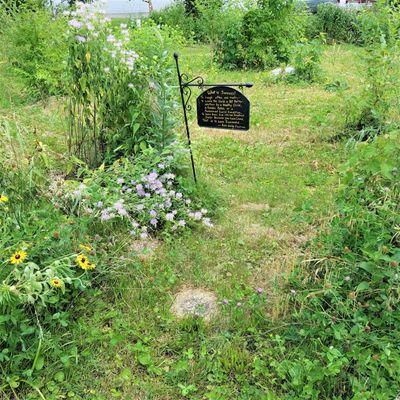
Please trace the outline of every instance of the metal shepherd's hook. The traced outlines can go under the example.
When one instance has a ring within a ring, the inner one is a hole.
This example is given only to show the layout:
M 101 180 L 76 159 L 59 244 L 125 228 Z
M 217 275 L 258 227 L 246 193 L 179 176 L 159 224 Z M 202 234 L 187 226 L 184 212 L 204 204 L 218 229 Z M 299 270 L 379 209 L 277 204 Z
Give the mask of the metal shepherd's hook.
M 190 155 L 193 174 L 194 180 L 197 185 L 197 180 L 196 175 L 194 159 L 191 144 L 190 132 L 189 127 L 187 113 L 187 105 L 185 100 L 185 96 L 184 89 L 186 87 L 184 81 L 183 83 L 181 72 L 180 74 L 179 61 L 178 62 L 179 55 L 176 53 L 174 53 L 174 57 L 175 59 L 178 77 L 181 99 L 183 109 L 184 119 L 186 130 L 187 139 Z

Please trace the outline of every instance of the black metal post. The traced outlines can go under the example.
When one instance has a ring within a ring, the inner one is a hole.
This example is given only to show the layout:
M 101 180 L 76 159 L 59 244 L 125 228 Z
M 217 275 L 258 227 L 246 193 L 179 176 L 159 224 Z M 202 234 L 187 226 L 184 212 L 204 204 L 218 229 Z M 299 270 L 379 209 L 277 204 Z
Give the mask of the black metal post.
M 188 144 L 190 155 L 191 161 L 194 180 L 197 185 L 197 180 L 196 175 L 194 159 L 191 144 L 190 132 L 189 127 L 187 113 L 186 104 L 184 92 L 184 85 L 182 81 L 182 76 L 180 72 L 179 63 L 178 59 L 179 57 L 177 53 L 174 53 L 174 57 L 175 59 L 178 76 L 180 92 L 183 110 L 185 126 L 186 126 L 186 132 Z

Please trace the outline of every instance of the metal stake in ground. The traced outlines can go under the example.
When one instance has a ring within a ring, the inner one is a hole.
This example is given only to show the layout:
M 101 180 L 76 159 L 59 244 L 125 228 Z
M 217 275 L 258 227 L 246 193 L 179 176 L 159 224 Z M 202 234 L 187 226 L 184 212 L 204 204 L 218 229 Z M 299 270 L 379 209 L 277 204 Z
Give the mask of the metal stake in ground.
M 188 144 L 190 155 L 193 174 L 194 180 L 197 185 L 197 180 L 196 175 L 194 159 L 191 144 L 190 132 L 189 127 L 187 113 L 187 107 L 190 96 L 190 92 L 186 101 L 185 99 L 185 95 L 184 91 L 185 87 L 183 83 L 183 79 L 184 75 L 180 73 L 179 63 L 178 59 L 179 57 L 177 53 L 174 53 L 179 83 L 180 92 L 182 105 L 183 109 L 184 119 Z

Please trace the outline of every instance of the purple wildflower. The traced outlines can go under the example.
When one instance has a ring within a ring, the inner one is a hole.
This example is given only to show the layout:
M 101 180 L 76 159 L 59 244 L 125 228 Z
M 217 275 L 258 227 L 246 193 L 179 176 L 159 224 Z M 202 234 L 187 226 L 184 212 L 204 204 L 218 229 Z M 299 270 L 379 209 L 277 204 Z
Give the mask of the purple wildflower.
M 72 27 L 77 28 L 75 29 L 80 29 L 82 27 L 82 23 L 74 19 L 73 19 L 69 21 L 69 25 Z
M 198 211 L 194 213 L 194 219 L 197 220 L 201 220 L 202 216 L 203 216 L 201 212 L 199 211 Z
M 167 221 L 173 221 L 174 217 L 174 214 L 172 213 L 167 213 L 165 217 Z
M 212 227 L 214 226 L 211 221 L 210 218 L 204 218 L 203 221 L 203 223 L 205 226 Z
M 108 35 L 106 40 L 111 43 L 115 42 L 116 39 L 115 39 L 114 35 L 110 34 L 111 35 Z
M 156 172 L 153 172 L 149 174 L 147 178 L 149 182 L 153 182 L 157 179 L 158 175 Z
M 108 210 L 109 209 L 104 209 L 106 210 L 102 210 L 101 216 L 101 220 L 103 221 L 107 221 L 111 219 L 111 216 Z

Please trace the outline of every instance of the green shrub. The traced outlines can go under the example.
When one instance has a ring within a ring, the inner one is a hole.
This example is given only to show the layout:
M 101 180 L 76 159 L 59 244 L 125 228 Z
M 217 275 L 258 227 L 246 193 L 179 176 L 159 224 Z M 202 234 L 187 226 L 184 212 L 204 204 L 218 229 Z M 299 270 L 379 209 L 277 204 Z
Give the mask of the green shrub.
M 320 80 L 322 76 L 321 61 L 323 50 L 321 45 L 316 41 L 306 43 L 300 43 L 295 48 L 291 63 L 294 68 L 294 73 L 287 76 L 288 80 L 302 81 L 307 82 L 315 82 Z
M 353 10 L 348 10 L 331 3 L 327 3 L 323 4 L 320 4 L 317 9 L 316 22 L 317 30 L 326 34 L 327 40 L 332 41 L 348 43 L 356 43 L 359 41 L 360 33 L 360 29 L 357 18 L 357 12 Z
M 400 94 L 400 62 L 398 46 L 390 46 L 384 40 L 379 47 L 373 47 L 369 49 L 366 56 L 365 77 L 366 84 L 360 94 L 352 97 L 347 104 L 347 124 L 344 132 L 353 136 L 358 140 L 363 140 L 391 129 L 395 126 L 399 126 L 400 104 L 399 100 Z
M 241 16 L 237 14 L 236 18 L 232 18 L 230 23 L 217 40 L 214 56 L 217 62 L 225 68 L 228 69 L 235 69 L 243 67 L 245 64 L 245 56 L 244 37 L 242 33 L 243 21 Z
M 54 19 L 50 11 L 38 6 L 32 8 L 23 8 L 17 13 L 12 13 L 6 16 L 3 13 L 2 24 L 0 28 L 2 42 L 1 47 L 13 69 L 15 71 L 26 79 L 33 94 L 39 96 L 59 94 L 63 92 L 67 54 L 67 44 L 65 38 L 67 27 L 66 21 L 61 17 Z
M 234 67 L 243 68 L 258 68 L 260 69 L 269 68 L 289 61 L 293 46 L 299 38 L 304 36 L 305 19 L 303 13 L 295 5 L 292 1 L 284 2 L 279 0 L 273 1 L 262 1 L 259 6 L 250 10 L 245 14 L 241 23 L 237 21 L 234 25 L 228 26 L 222 34 L 216 49 L 216 56 L 217 60 L 222 66 L 230 68 Z
M 35 10 L 39 8 L 44 8 L 48 2 L 45 0 L 0 0 L 0 9 L 8 14 L 12 14 L 17 13 L 21 11 L 31 10 Z
M 326 3 L 318 6 L 315 25 L 308 29 L 310 35 L 315 37 L 317 32 L 321 32 L 325 33 L 328 40 L 337 42 L 350 43 L 362 46 L 366 46 L 379 44 L 382 37 L 388 42 L 392 42 L 398 39 L 399 35 L 398 30 L 393 30 L 390 26 L 395 25 L 399 28 L 399 22 L 397 14 L 392 12 L 385 4 L 377 3 L 372 8 L 357 10 L 350 10 L 344 9 L 334 4 Z
M 180 30 L 186 39 L 191 39 L 195 36 L 194 29 L 194 21 L 192 17 L 187 15 L 184 4 L 181 2 L 177 2 L 163 9 L 158 11 L 154 10 L 150 15 L 150 19 L 154 21 L 157 25 L 162 26 L 166 26 L 173 27 Z
M 224 24 L 225 14 L 226 9 L 222 10 L 223 2 L 220 0 L 197 0 L 192 3 L 192 8 L 186 6 L 180 1 L 160 11 L 153 11 L 150 16 L 151 19 L 161 26 L 165 25 L 179 29 L 184 35 L 186 39 L 191 39 L 198 42 L 209 43 L 213 43 L 218 36 L 221 29 L 221 24 Z M 225 7 L 229 9 L 229 3 Z

